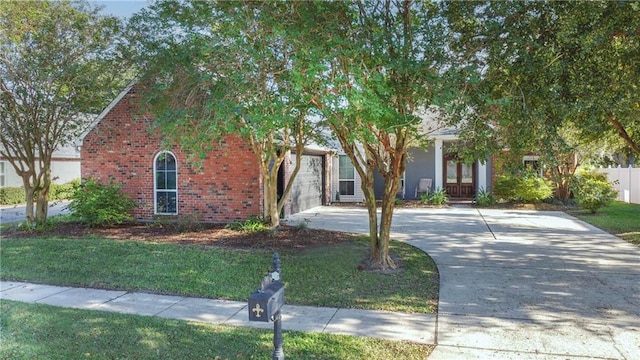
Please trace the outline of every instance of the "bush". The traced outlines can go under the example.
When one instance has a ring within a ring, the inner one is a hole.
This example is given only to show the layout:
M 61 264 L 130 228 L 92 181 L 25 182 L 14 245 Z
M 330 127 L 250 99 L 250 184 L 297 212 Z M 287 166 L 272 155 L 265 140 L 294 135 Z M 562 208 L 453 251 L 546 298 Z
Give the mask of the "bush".
M 506 200 L 529 202 L 538 202 L 547 199 L 553 195 L 552 185 L 550 181 L 534 173 L 524 173 L 518 176 L 509 174 L 498 176 L 494 187 L 494 194 L 499 198 Z
M 26 203 L 26 196 L 24 187 L 4 187 L 0 189 L 0 204 L 5 205 L 14 205 Z M 75 185 L 76 187 L 80 182 L 80 180 L 73 180 L 72 182 L 61 184 L 52 183 L 50 186 L 49 195 L 49 201 L 64 200 L 70 199 L 73 195 Z
M 475 198 L 476 204 L 479 206 L 490 206 L 494 205 L 498 202 L 497 201 L 493 195 L 489 192 L 484 189 L 481 189 L 478 193 Z
M 429 203 L 436 205 L 443 205 L 448 202 L 448 196 L 445 190 L 443 189 L 437 189 L 437 190 L 430 194 L 429 197 Z
M 577 176 L 573 184 L 572 189 L 576 203 L 582 208 L 591 211 L 591 213 L 596 213 L 599 208 L 606 206 L 616 199 L 617 195 L 617 192 L 610 182 L 608 182 L 605 174 L 594 172 L 588 172 Z
M 241 231 L 253 233 L 262 232 L 270 229 L 270 228 L 266 221 L 260 217 L 253 215 L 243 222 L 233 222 L 226 225 L 226 228 L 237 231 Z
M 25 190 L 23 187 L 4 187 L 0 189 L 0 204 L 5 205 L 13 205 L 22 204 L 26 203 Z
M 539 202 L 553 196 L 553 190 L 552 183 L 548 180 L 540 176 L 535 175 L 533 176 L 526 176 L 522 177 L 516 189 L 516 199 L 525 202 Z
M 430 197 L 430 196 L 428 192 L 423 192 L 421 193 L 420 194 L 420 202 L 424 204 L 425 204 L 429 203 Z
M 62 184 L 51 184 L 49 192 L 49 201 L 63 200 L 67 200 L 72 198 L 76 187 L 80 184 L 80 180 L 76 179 L 68 183 Z
M 120 190 L 120 185 L 112 183 L 113 181 L 108 185 L 103 185 L 94 179 L 88 179 L 82 184 L 75 185 L 72 200 L 68 207 L 73 217 L 91 226 L 120 224 L 125 221 L 133 219 L 130 213 L 138 204 Z

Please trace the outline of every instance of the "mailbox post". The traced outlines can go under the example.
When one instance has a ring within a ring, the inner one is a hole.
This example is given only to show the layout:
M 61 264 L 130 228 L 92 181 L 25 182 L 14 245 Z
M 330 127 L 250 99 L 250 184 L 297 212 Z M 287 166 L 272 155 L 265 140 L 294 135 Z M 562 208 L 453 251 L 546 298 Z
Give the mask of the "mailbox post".
M 261 286 L 258 290 L 249 296 L 248 305 L 249 317 L 249 321 L 274 322 L 274 347 L 273 360 L 284 360 L 284 355 L 282 346 L 283 340 L 282 336 L 281 315 L 281 309 L 284 303 L 284 285 L 281 281 L 281 276 L 280 261 L 278 253 L 274 253 L 273 258 L 272 271 L 262 279 Z

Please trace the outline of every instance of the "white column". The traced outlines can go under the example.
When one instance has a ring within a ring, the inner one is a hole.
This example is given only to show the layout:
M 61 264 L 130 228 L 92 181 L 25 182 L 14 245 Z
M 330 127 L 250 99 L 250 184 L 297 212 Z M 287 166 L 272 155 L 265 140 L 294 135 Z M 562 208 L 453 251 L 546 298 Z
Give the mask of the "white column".
M 435 189 L 444 189 L 443 180 L 443 140 L 437 138 L 435 141 L 435 180 L 434 178 Z
M 477 190 L 487 190 L 487 176 L 486 162 L 482 162 L 478 160 L 477 168 L 478 170 L 477 186 Z

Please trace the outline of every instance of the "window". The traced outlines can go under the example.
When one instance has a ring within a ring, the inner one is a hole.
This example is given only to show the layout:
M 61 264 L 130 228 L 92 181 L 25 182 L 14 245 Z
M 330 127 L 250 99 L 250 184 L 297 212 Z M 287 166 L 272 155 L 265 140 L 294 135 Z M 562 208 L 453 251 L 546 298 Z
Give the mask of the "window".
M 351 161 L 348 156 L 344 155 L 339 155 L 339 191 L 340 195 L 355 195 L 355 170 L 353 165 Z
M 5 185 L 5 163 L 4 161 L 0 161 L 0 187 L 4 187 Z
M 524 156 L 523 159 L 523 163 L 524 169 L 534 172 L 540 175 L 542 175 L 542 168 L 539 163 L 539 156 L 534 156 L 528 155 L 530 156 Z
M 175 157 L 172 153 L 164 151 L 158 154 L 154 162 L 154 182 L 155 204 L 155 214 L 177 214 L 177 166 Z

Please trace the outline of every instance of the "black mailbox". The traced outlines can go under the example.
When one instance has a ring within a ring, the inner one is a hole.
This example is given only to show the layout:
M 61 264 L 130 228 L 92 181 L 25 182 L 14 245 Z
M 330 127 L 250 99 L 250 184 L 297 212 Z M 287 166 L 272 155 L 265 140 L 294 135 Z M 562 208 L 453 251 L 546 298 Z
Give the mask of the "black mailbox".
M 284 284 L 278 280 L 270 283 L 263 288 L 251 294 L 248 301 L 249 321 L 256 321 L 269 322 L 270 320 L 274 320 L 274 316 L 280 311 L 284 303 Z
M 272 360 L 284 360 L 281 309 L 284 304 L 284 284 L 281 280 L 280 260 L 278 254 L 274 252 L 273 259 L 272 272 L 263 278 L 260 287 L 257 291 L 250 295 L 248 302 L 249 320 L 265 322 L 274 321 L 274 350 Z

